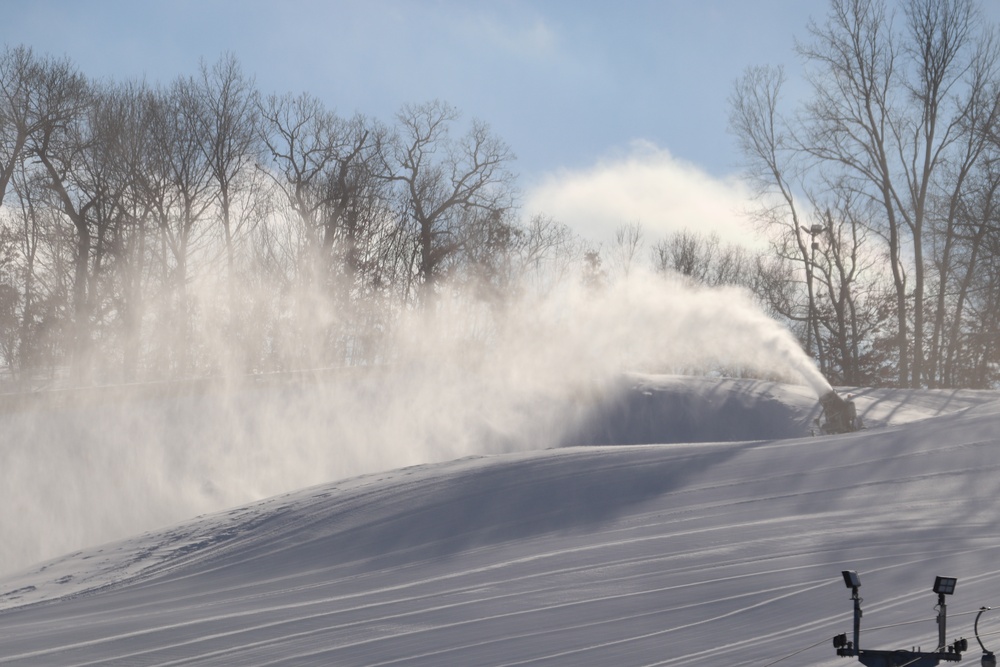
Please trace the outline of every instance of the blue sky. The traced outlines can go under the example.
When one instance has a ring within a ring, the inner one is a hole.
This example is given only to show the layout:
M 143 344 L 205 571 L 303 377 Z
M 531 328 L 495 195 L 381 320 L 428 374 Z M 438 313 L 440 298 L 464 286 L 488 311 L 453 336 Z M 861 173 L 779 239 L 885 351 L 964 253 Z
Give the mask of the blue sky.
M 749 64 L 785 64 L 793 77 L 797 69 L 792 36 L 804 37 L 808 18 L 823 19 L 826 0 L 494 0 L 490 2 L 463 0 L 159 0 L 0 0 L 0 37 L 5 44 L 27 44 L 44 53 L 69 56 L 87 75 L 120 79 L 138 76 L 165 83 L 179 74 L 194 74 L 200 58 L 213 61 L 224 51 L 232 51 L 264 92 L 311 92 L 344 115 L 360 112 L 389 122 L 400 105 L 442 98 L 466 116 L 485 120 L 516 152 L 525 209 L 549 213 L 601 242 L 616 224 L 639 221 L 657 233 L 682 226 L 700 226 L 737 239 L 741 234 L 737 209 L 745 195 L 735 178 L 740 158 L 727 128 L 727 99 L 732 83 Z M 580 202 L 581 192 L 597 198 L 595 182 L 628 185 L 622 174 L 644 168 L 641 191 L 616 191 L 598 201 Z M 1000 18 L 1000 0 L 984 0 L 990 19 Z M 581 220 L 597 207 L 607 209 L 607 220 Z M 575 209 L 558 208 L 557 200 L 577 202 Z M 728 218 L 698 223 L 700 214 Z M 569 191 L 560 188 L 567 180 L 576 186 Z

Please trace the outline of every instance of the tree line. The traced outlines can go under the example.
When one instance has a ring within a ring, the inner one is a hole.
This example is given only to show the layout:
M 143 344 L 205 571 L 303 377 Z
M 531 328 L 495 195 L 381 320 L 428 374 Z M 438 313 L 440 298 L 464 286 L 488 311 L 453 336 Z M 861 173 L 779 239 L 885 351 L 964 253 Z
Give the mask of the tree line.
M 550 217 L 520 218 L 513 150 L 481 120 L 463 121 L 457 110 L 441 100 L 403 106 L 391 120 L 338 115 L 313 94 L 264 94 L 230 53 L 166 84 L 91 80 L 69 62 L 14 45 L 0 52 L 0 366 L 24 380 L 68 372 L 73 382 L 123 382 L 229 371 L 248 372 L 393 362 L 393 333 L 404 318 L 431 314 L 444 297 L 466 303 L 469 335 L 488 336 L 478 315 L 486 311 L 495 323 L 516 300 L 569 281 L 596 290 L 640 267 L 706 286 L 739 285 L 794 332 L 831 382 L 856 385 L 990 387 L 997 381 L 1000 350 L 1000 238 L 996 208 L 1000 176 L 1000 91 L 998 45 L 973 0 L 831 0 L 825 20 L 808 25 L 808 38 L 796 44 L 805 66 L 808 89 L 797 109 L 785 109 L 786 74 L 778 67 L 750 67 L 732 87 L 729 124 L 746 160 L 746 176 L 758 195 L 752 212 L 769 247 L 755 251 L 687 230 L 647 243 L 639 221 L 622 224 L 611 243 L 596 247 Z
M 513 151 L 480 119 L 462 123 L 458 110 L 441 101 L 404 105 L 389 123 L 362 115 L 340 116 L 312 94 L 264 95 L 231 53 L 167 84 L 90 80 L 69 61 L 15 46 L 0 52 L 0 366 L 25 387 L 59 378 L 74 384 L 126 382 L 197 375 L 393 363 L 401 322 L 435 316 L 439 300 L 448 298 L 447 315 L 474 347 L 496 333 L 509 309 L 567 282 L 599 291 L 640 265 L 709 285 L 740 284 L 757 291 L 767 263 L 745 250 L 681 231 L 657 242 L 646 258 L 640 223 L 623 224 L 611 245 L 597 248 L 548 215 L 520 218 Z
M 501 294 L 514 275 L 558 252 L 572 257 L 579 245 L 566 228 L 542 217 L 525 223 L 518 220 L 512 150 L 478 119 L 461 129 L 457 110 L 440 101 L 402 107 L 391 125 L 360 115 L 340 117 L 313 95 L 262 95 L 232 54 L 166 85 L 88 80 L 68 59 L 52 58 L 18 45 L 0 52 L 0 360 L 19 377 L 70 369 L 75 381 L 115 378 L 120 381 L 218 371 L 221 363 L 243 371 L 292 368 L 311 363 L 354 364 L 384 361 L 383 335 L 403 310 L 430 307 L 444 279 L 473 286 L 482 294 Z
M 975 0 L 830 0 L 826 19 L 809 23 L 806 38 L 795 43 L 806 70 L 804 100 L 792 109 L 783 100 L 787 79 L 781 67 L 750 67 L 733 87 L 729 121 L 746 159 L 747 175 L 758 195 L 757 220 L 769 231 L 774 254 L 795 265 L 805 289 L 777 308 L 796 324 L 802 340 L 829 376 L 849 384 L 893 384 L 906 387 L 990 387 L 997 381 L 1000 278 L 997 196 L 1000 183 L 1000 82 L 997 36 Z

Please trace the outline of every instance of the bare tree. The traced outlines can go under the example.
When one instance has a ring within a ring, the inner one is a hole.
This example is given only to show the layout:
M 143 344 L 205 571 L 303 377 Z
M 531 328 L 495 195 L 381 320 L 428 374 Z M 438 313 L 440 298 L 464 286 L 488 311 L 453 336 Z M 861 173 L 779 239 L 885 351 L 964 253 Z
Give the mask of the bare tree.
M 266 169 L 299 219 L 308 238 L 315 240 L 318 231 L 320 210 L 326 203 L 325 198 L 327 194 L 324 184 L 336 158 L 336 137 L 339 119 L 324 107 L 319 99 L 308 94 L 297 95 L 269 96 L 261 105 L 260 112 L 263 118 L 261 129 L 263 142 L 270 159 Z
M 169 88 L 159 93 L 151 121 L 152 153 L 151 170 L 156 176 L 148 181 L 149 192 L 159 233 L 157 258 L 172 297 L 167 312 L 163 313 L 166 327 L 173 330 L 173 334 L 164 339 L 172 349 L 174 370 L 184 373 L 190 369 L 192 309 L 188 293 L 189 264 L 194 247 L 208 232 L 204 225 L 214 203 L 212 168 L 202 147 L 201 120 L 204 116 L 203 101 L 194 80 L 182 77 L 175 80 Z
M 883 2 L 875 0 L 834 0 L 825 26 L 810 25 L 813 42 L 799 49 L 813 67 L 814 98 L 808 108 L 810 131 L 805 147 L 811 154 L 855 179 L 855 187 L 880 204 L 881 225 L 889 245 L 890 266 L 895 284 L 901 383 L 918 387 L 925 379 L 924 312 L 926 281 L 925 246 L 932 190 L 945 186 L 946 166 L 953 151 L 962 152 L 962 138 L 968 127 L 969 100 L 977 97 L 976 82 L 966 77 L 982 54 L 975 29 L 977 14 L 972 0 L 911 0 L 904 5 L 905 31 L 894 33 L 894 23 Z M 907 267 L 912 274 L 912 311 L 908 300 Z M 911 313 L 913 326 L 911 351 L 909 329 Z M 903 254 L 907 243 L 912 261 Z
M 17 244 L 16 233 L 0 219 L 0 359 L 7 368 L 13 366 L 17 355 L 19 344 L 18 308 L 20 296 L 17 284 L 17 273 L 16 258 Z
M 157 149 L 153 129 L 158 121 L 158 102 L 155 91 L 143 82 L 126 82 L 103 87 L 99 104 L 105 129 L 99 140 L 106 150 L 105 160 L 109 168 L 108 209 L 115 212 L 116 223 L 110 227 L 109 249 L 113 262 L 112 282 L 107 289 L 108 308 L 118 318 L 116 339 L 121 356 L 122 377 L 126 382 L 135 380 L 140 366 L 143 343 L 143 322 L 146 312 L 146 294 L 152 285 L 150 265 L 152 241 L 157 231 L 157 213 L 164 205 L 166 185 L 162 170 L 156 160 Z
M 961 258 L 970 240 L 973 245 L 971 255 L 978 259 L 982 234 L 975 233 L 970 237 L 965 233 L 962 215 L 968 192 L 984 193 L 982 178 L 986 182 L 985 191 L 991 192 L 997 143 L 996 128 L 1000 120 L 1000 100 L 998 82 L 1000 55 L 996 41 L 990 35 L 981 41 L 966 75 L 967 83 L 965 94 L 960 100 L 960 136 L 943 170 L 945 174 L 942 186 L 930 194 L 931 238 L 934 245 L 934 271 L 931 278 L 936 280 L 937 295 L 931 312 L 932 324 L 925 377 L 930 385 L 952 385 L 945 360 L 949 353 L 944 349 L 957 343 L 954 339 L 945 336 L 950 309 L 956 308 L 955 316 L 960 319 L 968 283 L 964 280 L 957 280 L 958 300 L 948 298 L 949 293 L 955 291 L 956 272 L 960 270 Z M 993 199 L 990 193 L 985 200 Z
M 714 286 L 726 284 L 739 284 L 740 267 L 743 255 L 737 247 L 731 245 L 723 249 L 720 237 L 716 233 L 707 236 L 684 229 L 669 234 L 654 244 L 651 254 L 654 270 L 665 274 L 670 273 L 683 276 L 695 283 Z
M 535 214 L 526 224 L 518 248 L 515 270 L 521 277 L 520 285 L 524 289 L 533 289 L 536 295 L 546 294 L 552 286 L 567 280 L 581 261 L 584 253 L 584 242 L 566 225 L 558 222 L 551 217 L 543 214 Z
M 76 116 L 81 107 L 80 92 L 82 77 L 68 60 L 36 56 L 28 46 L 4 47 L 0 55 L 0 205 L 18 165 L 32 150 L 31 140 L 43 134 L 51 137 L 55 131 Z
M 938 355 L 938 383 L 944 386 L 961 386 L 988 387 L 993 379 L 988 371 L 993 355 L 1000 352 L 993 343 L 995 324 L 991 291 L 1000 283 L 996 275 L 998 268 L 995 253 L 999 250 L 994 240 L 1000 228 L 1000 171 L 996 160 L 990 159 L 981 164 L 972 176 L 957 208 L 957 217 L 950 237 L 949 274 L 951 278 L 941 292 L 947 295 L 947 315 L 941 324 L 943 330 Z
M 467 133 L 456 141 L 448 135 L 459 113 L 444 102 L 435 101 L 419 105 L 406 105 L 397 115 L 397 133 L 382 156 L 390 179 L 402 186 L 402 196 L 407 208 L 407 214 L 414 224 L 419 245 L 418 275 L 422 289 L 421 302 L 426 306 L 431 303 L 444 262 L 459 250 L 463 241 L 463 229 L 480 215 L 494 216 L 514 207 L 513 174 L 507 169 L 514 156 L 507 145 L 492 133 L 485 123 L 475 120 Z
M 380 191 L 380 165 L 375 152 L 384 132 L 379 126 L 372 126 L 361 116 L 346 120 L 325 109 L 319 100 L 307 94 L 298 96 L 270 97 L 262 108 L 264 119 L 264 141 L 273 171 L 268 171 L 301 223 L 312 259 L 312 280 L 328 273 L 335 246 L 340 246 L 345 271 L 352 277 L 359 270 L 364 221 L 380 215 L 382 195 Z
M 322 299 L 325 307 L 335 311 L 338 325 L 322 334 L 328 339 L 326 354 L 345 354 L 356 361 L 359 347 L 353 339 L 368 336 L 365 332 L 378 326 L 370 323 L 374 311 L 358 306 L 359 301 L 370 299 L 369 306 L 378 301 L 387 285 L 395 282 L 400 255 L 398 218 L 391 209 L 390 184 L 382 170 L 379 147 L 385 140 L 386 129 L 358 114 L 346 120 L 329 111 L 312 95 L 269 97 L 262 106 L 264 138 L 269 160 L 264 168 L 295 215 L 301 234 L 298 265 L 304 299 Z
M 563 271 L 582 250 L 565 228 L 542 223 L 526 228 L 517 223 L 511 149 L 478 120 L 457 133 L 458 112 L 439 102 L 403 107 L 392 129 L 361 116 L 339 118 L 309 96 L 261 98 L 231 54 L 161 87 L 138 82 L 88 82 L 68 61 L 37 57 L 23 47 L 0 53 L 0 204 L 4 202 L 0 307 L 3 360 L 26 369 L 42 358 L 51 369 L 69 359 L 76 381 L 94 379 L 93 368 L 131 381 L 150 368 L 177 373 L 214 369 L 202 331 L 211 309 L 194 286 L 214 277 L 227 281 L 229 339 L 251 336 L 254 355 L 267 355 L 286 367 L 319 349 L 331 363 L 355 363 L 388 358 L 382 345 L 401 311 L 415 302 L 429 307 L 445 276 L 476 286 L 478 296 L 500 305 L 517 286 L 520 267 L 549 262 Z M 261 216 L 258 187 L 266 178 L 273 184 L 270 217 Z M 235 319 L 252 311 L 265 326 L 249 334 Z M 265 295 L 259 299 L 249 296 L 251 283 Z M 256 367 L 258 357 L 238 359 Z
M 886 308 L 888 292 L 884 283 L 884 274 L 877 269 L 881 259 L 873 250 L 876 246 L 869 241 L 870 231 L 865 223 L 870 216 L 871 202 L 866 197 L 834 183 L 829 185 L 827 192 L 832 201 L 828 206 L 813 200 L 814 209 L 824 210 L 822 231 L 816 237 L 817 253 L 814 263 L 817 283 L 817 307 L 816 320 L 820 325 L 826 351 L 824 371 L 831 381 L 849 385 L 882 384 L 885 370 L 885 359 L 873 353 L 872 341 L 880 335 L 879 328 Z
M 615 241 L 611 251 L 611 263 L 614 270 L 620 273 L 623 278 L 627 280 L 631 272 L 642 245 L 643 230 L 640 222 L 635 221 L 620 225 L 615 232 Z
M 93 139 L 93 128 L 89 123 L 88 112 L 92 98 L 90 87 L 84 78 L 66 61 L 49 61 L 38 70 L 34 82 L 38 92 L 39 108 L 43 110 L 38 116 L 47 119 L 30 138 L 30 152 L 42 164 L 55 206 L 70 223 L 75 233 L 73 289 L 74 329 L 72 351 L 74 371 L 79 380 L 86 373 L 84 355 L 89 346 L 90 326 L 90 303 L 88 298 L 89 270 L 94 239 L 91 221 L 91 209 L 97 205 L 98 195 L 86 182 L 79 170 Z
M 29 137 L 39 129 L 39 123 L 43 120 L 38 115 L 37 61 L 31 50 L 23 46 L 12 48 L 7 46 L 0 55 L 0 205 L 3 204 L 5 194 L 18 164 L 23 159 Z
M 894 294 L 894 331 L 899 384 L 915 386 L 936 382 L 947 300 L 944 295 L 954 253 L 957 206 L 970 173 L 983 156 L 985 129 L 995 122 L 996 49 L 990 37 L 979 32 L 975 0 L 906 0 L 900 22 L 883 0 L 832 0 L 825 22 L 808 25 L 809 40 L 796 45 L 805 62 L 812 93 L 794 123 L 785 124 L 778 112 L 778 99 L 784 78 L 779 69 L 751 68 L 737 84 L 731 99 L 731 125 L 748 160 L 748 177 L 760 197 L 759 217 L 785 233 L 776 248 L 803 266 L 808 303 L 806 343 L 823 340 L 832 320 L 820 317 L 821 309 L 839 317 L 827 302 L 820 308 L 816 281 L 821 279 L 827 296 L 831 286 L 858 286 L 858 275 L 844 261 L 859 255 L 830 235 L 834 228 L 851 232 L 839 238 L 865 240 L 859 226 L 870 228 L 882 237 Z M 852 211 L 864 210 L 864 218 L 828 216 L 823 210 L 836 201 L 852 201 Z M 804 195 L 812 213 L 803 215 L 794 197 Z M 936 282 L 927 278 L 933 264 L 938 269 Z M 928 336 L 926 314 L 932 313 L 933 330 Z M 816 351 L 822 365 L 825 352 L 821 346 Z M 845 358 L 842 344 L 837 342 L 839 358 Z
M 816 317 L 816 301 L 814 255 L 815 237 L 821 225 L 808 223 L 795 193 L 805 189 L 800 162 L 801 151 L 794 133 L 780 113 L 779 107 L 785 76 L 782 68 L 755 66 L 747 69 L 735 85 L 730 97 L 730 129 L 735 135 L 745 159 L 745 175 L 759 204 L 753 215 L 767 232 L 773 248 L 778 255 L 802 267 L 807 294 L 806 315 L 790 312 L 786 315 L 794 321 L 805 321 L 807 354 L 815 353 L 822 361 L 824 352 L 820 345 L 819 323 Z
M 214 187 L 219 221 L 222 227 L 226 259 L 230 326 L 235 336 L 237 307 L 235 269 L 236 260 L 235 243 L 247 224 L 253 219 L 256 208 L 253 169 L 259 154 L 259 132 L 258 95 L 252 79 L 244 74 L 238 61 L 233 54 L 226 53 L 211 67 L 202 61 L 195 92 L 201 99 L 195 107 L 198 127 L 197 135 Z
M 320 221 L 322 255 L 329 269 L 340 275 L 340 282 L 349 290 L 355 288 L 368 268 L 365 258 L 378 242 L 386 219 L 389 190 L 378 154 L 378 146 L 384 141 L 385 129 L 377 124 L 371 124 L 359 114 L 349 120 L 338 122 L 333 137 L 334 160 L 323 184 L 324 191 L 322 213 Z
M 652 253 L 654 269 L 659 273 L 672 273 L 686 277 L 695 282 L 708 283 L 712 263 L 714 263 L 720 241 L 718 236 L 705 237 L 685 229 L 673 233 L 657 242 L 652 249 Z

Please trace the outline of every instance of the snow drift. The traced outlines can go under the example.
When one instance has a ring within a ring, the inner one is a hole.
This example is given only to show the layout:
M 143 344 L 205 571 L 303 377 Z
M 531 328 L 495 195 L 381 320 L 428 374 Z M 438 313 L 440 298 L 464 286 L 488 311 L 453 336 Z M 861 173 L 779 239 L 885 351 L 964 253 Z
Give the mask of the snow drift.
M 619 439 L 657 443 L 698 428 L 753 438 L 766 426 L 792 435 L 781 439 L 556 448 L 540 437 L 533 451 L 470 457 L 319 485 L 65 556 L 3 579 L 0 664 L 59 665 L 300 665 L 473 664 L 764 665 L 796 653 L 786 664 L 841 665 L 828 639 L 849 630 L 851 607 L 838 572 L 859 569 L 866 600 L 862 639 L 869 648 L 928 646 L 936 639 L 931 584 L 936 573 L 958 577 L 958 590 L 949 603 L 950 633 L 971 637 L 972 613 L 1000 600 L 1000 530 L 994 501 L 1000 486 L 995 453 L 1000 442 L 1000 396 L 992 392 L 855 391 L 855 400 L 869 430 L 833 437 L 795 436 L 808 427 L 816 404 L 798 388 L 764 382 L 644 377 L 633 378 L 630 391 L 596 404 L 589 423 L 594 441 Z M 652 415 L 685 415 L 694 403 L 704 414 L 675 428 Z M 752 423 L 754 406 L 783 426 Z

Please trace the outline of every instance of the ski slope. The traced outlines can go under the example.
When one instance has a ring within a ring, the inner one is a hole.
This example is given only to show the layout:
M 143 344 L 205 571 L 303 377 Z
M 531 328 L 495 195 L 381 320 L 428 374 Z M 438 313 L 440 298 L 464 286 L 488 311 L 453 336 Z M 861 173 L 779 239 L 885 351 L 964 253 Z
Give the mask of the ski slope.
M 479 455 L 359 476 L 276 496 L 70 554 L 5 576 L 0 582 L 0 665 L 858 665 L 836 657 L 829 638 L 851 630 L 851 603 L 839 571 L 856 568 L 863 579 L 862 648 L 931 648 L 936 641 L 934 575 L 956 576 L 959 584 L 949 603 L 949 637 L 970 637 L 966 664 L 979 664 L 971 625 L 980 606 L 1000 606 L 1000 393 L 967 391 L 851 390 L 868 429 L 850 435 L 811 437 L 817 401 L 808 388 L 748 380 L 637 376 L 588 410 L 557 442 L 544 435 L 519 452 Z M 985 614 L 979 628 L 988 647 L 1000 649 L 1000 619 Z

